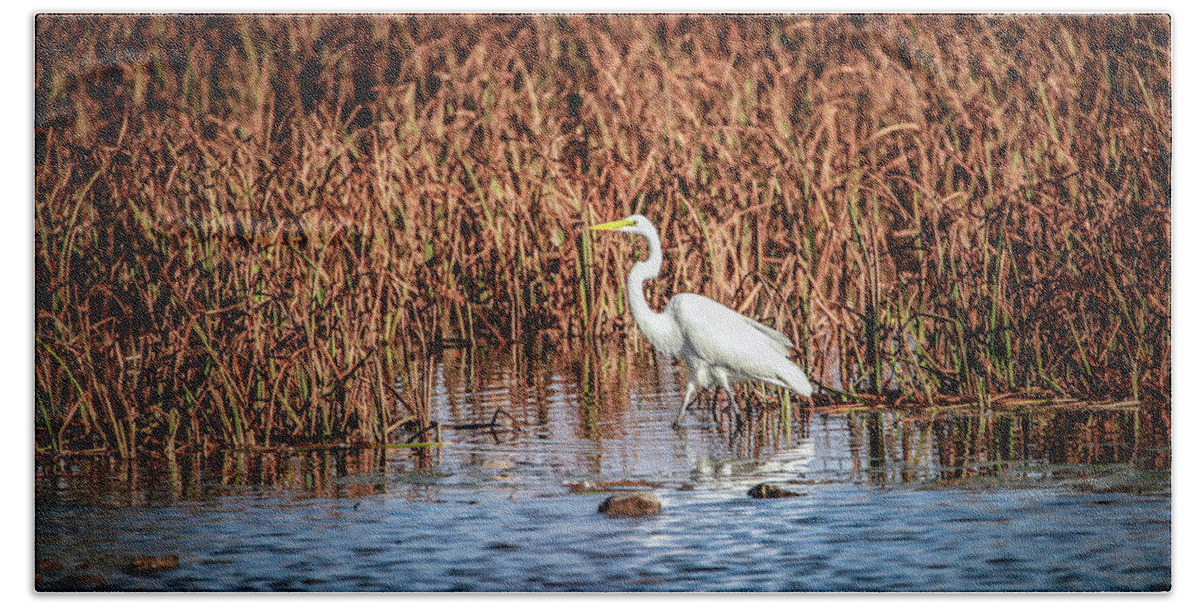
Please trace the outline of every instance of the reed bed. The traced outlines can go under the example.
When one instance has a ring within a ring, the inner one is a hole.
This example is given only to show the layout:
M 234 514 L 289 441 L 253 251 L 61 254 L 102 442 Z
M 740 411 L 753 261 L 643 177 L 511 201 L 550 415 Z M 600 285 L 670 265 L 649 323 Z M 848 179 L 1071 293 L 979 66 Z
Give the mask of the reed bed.
M 891 393 L 930 403 L 952 394 L 985 402 L 999 393 L 1113 400 L 1167 398 L 1170 388 L 1171 40 L 1168 16 L 959 16 L 289 16 L 41 15 L 36 21 L 35 110 L 36 442 L 46 450 L 104 448 L 122 454 L 212 446 L 265 447 L 285 441 L 383 443 L 398 429 L 427 428 L 432 354 L 445 347 L 542 340 L 568 347 L 622 336 L 644 350 L 625 308 L 623 277 L 641 244 L 590 236 L 584 226 L 641 211 L 657 222 L 666 244 L 664 277 L 648 286 L 653 304 L 683 290 L 704 293 L 793 335 L 801 362 L 820 383 L 850 393 Z

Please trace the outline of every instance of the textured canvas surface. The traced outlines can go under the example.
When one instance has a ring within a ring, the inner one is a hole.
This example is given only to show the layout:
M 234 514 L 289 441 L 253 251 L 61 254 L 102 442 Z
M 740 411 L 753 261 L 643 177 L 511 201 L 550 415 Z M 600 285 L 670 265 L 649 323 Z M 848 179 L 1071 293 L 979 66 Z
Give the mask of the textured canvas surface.
M 1165 14 L 230 15 L 42 14 L 35 19 L 35 586 L 38 590 L 273 591 L 1163 591 L 1171 589 L 1171 363 L 1172 19 Z

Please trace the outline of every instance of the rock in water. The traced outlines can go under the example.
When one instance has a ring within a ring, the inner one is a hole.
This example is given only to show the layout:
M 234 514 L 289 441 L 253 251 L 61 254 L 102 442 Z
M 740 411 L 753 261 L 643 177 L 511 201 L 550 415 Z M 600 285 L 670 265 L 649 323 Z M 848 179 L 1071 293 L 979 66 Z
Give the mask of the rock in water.
M 179 560 L 178 555 L 173 555 L 151 556 L 138 556 L 133 558 L 130 564 L 126 567 L 126 571 L 132 574 L 148 574 L 177 569 L 179 566 Z
M 634 517 L 660 513 L 662 508 L 659 500 L 654 494 L 647 492 L 619 493 L 608 497 L 600 505 L 597 511 L 612 517 L 619 517 L 623 516 Z
M 783 489 L 775 485 L 764 483 L 760 483 L 749 490 L 748 495 L 754 498 L 780 498 L 801 496 L 802 494 Z

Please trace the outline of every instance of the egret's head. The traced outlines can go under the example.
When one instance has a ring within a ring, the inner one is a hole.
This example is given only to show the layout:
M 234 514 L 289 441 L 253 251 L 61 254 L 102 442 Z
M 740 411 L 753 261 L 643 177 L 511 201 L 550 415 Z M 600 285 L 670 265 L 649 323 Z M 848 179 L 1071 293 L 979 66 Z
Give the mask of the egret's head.
M 638 214 L 634 214 L 623 219 L 597 225 L 591 226 L 590 230 L 618 231 L 648 236 L 656 233 L 656 229 L 647 217 Z

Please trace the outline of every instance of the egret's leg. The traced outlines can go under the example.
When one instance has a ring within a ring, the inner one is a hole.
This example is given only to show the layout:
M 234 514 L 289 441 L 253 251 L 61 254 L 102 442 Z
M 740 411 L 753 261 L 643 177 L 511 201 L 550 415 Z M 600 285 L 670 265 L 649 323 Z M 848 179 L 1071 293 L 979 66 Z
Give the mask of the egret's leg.
M 672 426 L 677 427 L 681 427 L 685 414 L 686 410 L 696 390 L 696 386 L 693 381 L 689 380 L 685 393 L 684 399 L 675 421 Z
M 737 428 L 742 428 L 742 418 L 740 409 L 736 401 L 735 395 L 728 378 L 726 374 L 720 373 L 718 376 L 719 381 L 726 392 L 729 403 L 737 422 Z

